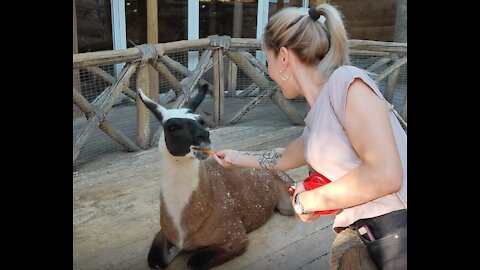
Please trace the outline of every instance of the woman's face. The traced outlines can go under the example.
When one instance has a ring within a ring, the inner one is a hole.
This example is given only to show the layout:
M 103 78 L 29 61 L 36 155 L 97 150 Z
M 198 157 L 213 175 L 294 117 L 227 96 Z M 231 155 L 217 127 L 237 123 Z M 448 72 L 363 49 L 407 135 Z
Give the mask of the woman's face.
M 277 80 L 279 79 L 278 75 L 279 75 L 280 68 L 279 70 L 277 60 L 278 56 L 276 57 L 272 49 L 270 49 L 266 51 L 266 56 L 268 67 L 268 73 L 271 79 L 278 83 Z
M 280 72 L 284 64 L 279 53 L 276 57 L 273 50 L 269 49 L 266 53 L 266 57 L 268 65 L 268 73 L 271 79 L 278 85 L 281 90 L 283 95 L 288 99 L 294 98 L 299 95 L 297 93 L 293 93 L 291 85 L 289 87 L 289 82 L 292 78 L 285 80 L 281 79 L 280 75 L 281 75 L 285 78 L 292 75 L 288 73 L 285 69 L 282 74 Z

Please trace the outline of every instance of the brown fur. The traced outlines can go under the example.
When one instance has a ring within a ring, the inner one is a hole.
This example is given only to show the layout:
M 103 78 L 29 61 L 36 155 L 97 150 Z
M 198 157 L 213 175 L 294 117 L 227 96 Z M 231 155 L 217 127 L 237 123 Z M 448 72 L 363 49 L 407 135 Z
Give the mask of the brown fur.
M 184 232 L 183 250 L 199 250 L 189 258 L 188 265 L 191 269 L 206 269 L 232 259 L 246 251 L 248 243 L 248 233 L 264 224 L 271 216 L 278 205 L 282 215 L 293 215 L 293 210 L 290 203 L 290 196 L 284 184 L 277 175 L 266 170 L 241 168 L 231 169 L 222 168 L 214 159 L 210 158 L 201 163 L 200 180 L 197 190 L 192 194 L 191 199 L 182 214 L 182 224 Z M 166 210 L 165 203 L 161 195 L 161 203 L 160 216 L 161 230 L 154 241 L 150 253 L 155 248 L 166 246 L 161 237 L 166 237 L 170 243 L 178 243 L 178 231 Z M 149 254 L 149 265 L 155 267 L 155 254 Z M 162 257 L 160 260 L 168 265 L 171 262 Z M 161 263 L 156 264 L 164 267 Z

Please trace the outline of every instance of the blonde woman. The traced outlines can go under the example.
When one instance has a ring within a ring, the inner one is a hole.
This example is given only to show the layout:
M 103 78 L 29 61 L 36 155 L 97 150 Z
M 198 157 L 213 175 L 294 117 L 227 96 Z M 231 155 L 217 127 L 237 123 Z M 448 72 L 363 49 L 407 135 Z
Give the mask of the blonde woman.
M 228 149 L 219 151 L 214 158 L 224 167 L 234 166 L 264 168 L 283 171 L 306 165 L 315 173 L 320 173 L 333 182 L 309 191 L 297 188 L 292 202 L 300 219 L 306 222 L 311 222 L 320 217 L 315 211 L 337 209 L 333 229 L 337 234 L 330 251 L 330 269 L 337 269 L 343 255 L 350 249 L 366 249 L 378 269 L 406 269 L 407 255 L 407 230 L 406 197 L 407 177 L 406 134 L 375 83 L 365 71 L 350 65 L 347 36 L 340 12 L 333 5 L 323 4 L 309 10 L 289 7 L 281 10 L 272 16 L 265 29 L 263 47 L 267 57 L 269 76 L 276 82 L 287 100 L 303 95 L 311 108 L 305 119 L 305 128 L 302 135 L 285 148 L 253 152 L 245 152 Z

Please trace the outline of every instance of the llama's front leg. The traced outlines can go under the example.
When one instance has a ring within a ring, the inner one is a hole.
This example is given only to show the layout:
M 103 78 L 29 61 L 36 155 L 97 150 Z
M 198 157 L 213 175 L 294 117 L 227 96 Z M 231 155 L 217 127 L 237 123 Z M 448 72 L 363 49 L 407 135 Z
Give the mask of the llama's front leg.
M 248 239 L 246 235 L 241 239 L 237 239 L 233 242 L 227 243 L 222 245 L 205 247 L 195 252 L 188 260 L 188 265 L 189 269 L 196 270 L 205 270 L 209 268 L 223 263 L 245 252 L 247 248 L 248 244 Z
M 148 263 L 150 267 L 155 269 L 162 268 L 166 268 L 177 255 L 182 251 L 175 246 L 165 237 L 164 233 L 160 230 L 155 237 L 152 243 L 148 256 Z
M 279 194 L 276 206 L 276 208 L 280 214 L 286 216 L 290 216 L 294 215 L 294 210 L 291 201 L 292 200 L 291 196 L 284 183 L 279 181 L 274 183 Z

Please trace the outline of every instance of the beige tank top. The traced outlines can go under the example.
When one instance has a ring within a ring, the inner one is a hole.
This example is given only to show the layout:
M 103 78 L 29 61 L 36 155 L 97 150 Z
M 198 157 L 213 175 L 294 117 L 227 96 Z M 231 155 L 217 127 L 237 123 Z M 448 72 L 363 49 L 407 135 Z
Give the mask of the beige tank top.
M 307 163 L 316 171 L 324 175 L 332 181 L 341 177 L 351 170 L 360 165 L 361 161 L 346 135 L 343 125 L 347 93 L 348 88 L 355 78 L 360 78 L 381 98 L 385 100 L 374 81 L 369 77 L 365 71 L 353 66 L 341 66 L 333 72 L 305 119 L 305 127 L 302 135 L 305 147 L 304 152 Z M 358 206 L 343 209 L 337 213 L 334 221 L 333 228 L 347 226 L 359 219 L 374 217 L 397 210 L 406 208 L 407 198 L 407 141 L 406 134 L 392 109 L 389 114 L 403 168 L 403 183 L 398 195 L 393 193 Z M 387 107 L 388 102 L 384 101 Z

